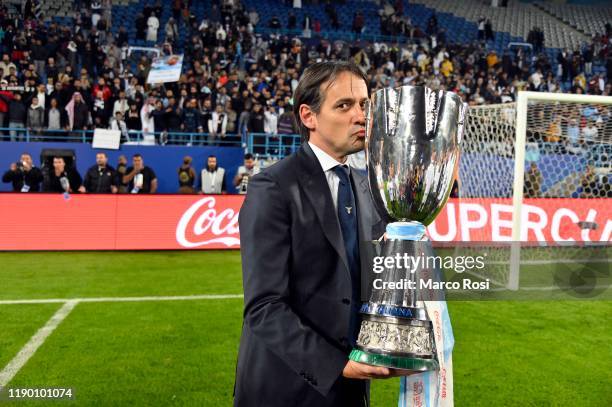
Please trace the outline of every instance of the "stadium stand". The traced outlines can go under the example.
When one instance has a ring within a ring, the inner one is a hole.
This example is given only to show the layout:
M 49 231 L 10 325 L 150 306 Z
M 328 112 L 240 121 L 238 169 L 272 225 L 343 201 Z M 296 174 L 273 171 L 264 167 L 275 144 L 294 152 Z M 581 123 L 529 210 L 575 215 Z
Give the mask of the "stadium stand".
M 530 30 L 534 27 L 539 27 L 543 30 L 547 46 L 553 48 L 563 48 L 574 49 L 590 39 L 588 37 L 550 15 L 534 5 L 517 0 L 510 0 L 507 7 L 492 7 L 486 3 L 478 0 L 466 0 L 458 2 L 454 2 L 443 0 L 417 0 L 417 2 L 442 12 L 450 13 L 458 17 L 462 17 L 471 22 L 477 22 L 480 18 L 485 16 L 490 19 L 496 31 L 506 32 L 515 37 L 526 39 Z
M 117 1 L 30 1 L 31 10 L 24 10 L 20 0 L 11 0 L 0 5 L 0 48 L 9 60 L 0 63 L 0 69 L 15 64 L 14 75 L 4 72 L 5 85 L 16 87 L 0 96 L 1 123 L 0 140 L 91 142 L 93 128 L 123 127 L 115 118 L 115 106 L 124 90 L 128 104 L 136 106 L 131 117 L 123 116 L 127 130 L 122 142 L 150 142 L 160 144 L 200 145 L 211 141 L 210 134 L 221 131 L 218 118 L 213 122 L 213 111 L 221 104 L 220 112 L 227 116 L 226 137 L 215 137 L 212 145 L 243 147 L 262 157 L 282 157 L 300 145 L 291 111 L 291 94 L 303 69 L 316 60 L 352 58 L 369 73 L 371 88 L 414 84 L 454 90 L 472 105 L 513 102 L 519 90 L 584 93 L 611 95 L 609 72 L 612 68 L 609 30 L 594 21 L 580 17 L 592 8 L 580 6 L 574 17 L 589 26 L 589 30 L 556 14 L 557 7 L 547 2 L 527 3 L 509 0 L 508 7 L 495 8 L 476 0 L 461 1 L 426 0 L 386 2 L 366 1 L 304 2 L 301 8 L 292 7 L 293 2 L 268 0 L 174 1 L 121 0 Z M 171 17 L 176 23 L 176 36 L 170 40 L 173 52 L 185 54 L 180 81 L 154 87 L 145 82 L 152 58 L 139 52 L 128 56 L 127 47 L 156 47 L 166 53 Z M 77 89 L 81 93 L 89 112 L 81 127 L 75 128 L 63 116 L 60 127 L 49 127 L 50 99 L 56 99 L 61 116 Z M 33 88 L 40 84 L 45 85 L 44 127 L 33 129 L 26 120 L 33 97 L 42 91 Z M 153 10 L 159 17 L 158 41 L 147 41 L 145 34 L 147 19 Z M 544 48 L 524 46 L 509 48 L 510 43 L 534 43 L 533 32 L 538 26 L 544 37 Z M 489 19 L 493 31 L 488 39 L 479 38 L 479 25 L 484 17 Z M 197 121 L 184 121 L 188 103 L 196 99 Z M 153 117 L 155 132 L 143 132 L 143 109 Z M 11 103 L 21 103 L 27 112 L 22 117 L 11 118 Z M 93 9 L 101 16 L 96 30 L 91 27 Z M 14 93 L 23 94 L 20 102 L 13 100 Z M 602 20 L 609 9 L 599 8 Z M 154 115 L 155 103 L 161 105 Z
M 590 35 L 596 35 L 606 32 L 606 24 L 612 23 L 612 7 L 603 5 L 596 6 L 567 4 L 560 4 L 549 2 L 537 1 L 534 5 L 551 14 L 583 33 Z

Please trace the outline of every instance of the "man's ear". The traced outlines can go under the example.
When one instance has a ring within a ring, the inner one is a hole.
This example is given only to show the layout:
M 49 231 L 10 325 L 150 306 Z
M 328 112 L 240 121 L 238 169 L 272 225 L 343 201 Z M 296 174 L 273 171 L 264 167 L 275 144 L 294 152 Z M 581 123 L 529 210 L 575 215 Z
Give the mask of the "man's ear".
M 300 119 L 304 126 L 310 130 L 314 130 L 317 124 L 317 120 L 316 115 L 309 105 L 301 104 L 299 109 L 299 113 Z

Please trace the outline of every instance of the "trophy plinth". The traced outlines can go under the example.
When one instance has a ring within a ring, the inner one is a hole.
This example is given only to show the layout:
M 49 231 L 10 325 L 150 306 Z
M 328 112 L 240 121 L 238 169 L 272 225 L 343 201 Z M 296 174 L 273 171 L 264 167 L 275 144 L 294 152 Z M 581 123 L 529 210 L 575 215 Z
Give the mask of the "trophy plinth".
M 377 211 L 389 221 L 382 256 L 391 256 L 401 252 L 414 257 L 423 255 L 421 242 L 427 240 L 424 227 L 432 222 L 448 199 L 459 160 L 459 149 L 467 107 L 456 94 L 442 91 L 436 92 L 424 87 L 405 86 L 395 89 L 383 89 L 375 92 L 367 108 L 366 121 L 366 155 L 370 190 Z M 353 361 L 411 371 L 426 371 L 439 369 L 432 323 L 424 307 L 418 284 L 426 271 L 418 269 L 411 272 L 397 267 L 384 269 L 380 277 L 386 282 L 411 281 L 413 286 L 390 289 L 374 289 L 369 301 L 361 306 L 362 321 L 356 345 L 349 357 Z

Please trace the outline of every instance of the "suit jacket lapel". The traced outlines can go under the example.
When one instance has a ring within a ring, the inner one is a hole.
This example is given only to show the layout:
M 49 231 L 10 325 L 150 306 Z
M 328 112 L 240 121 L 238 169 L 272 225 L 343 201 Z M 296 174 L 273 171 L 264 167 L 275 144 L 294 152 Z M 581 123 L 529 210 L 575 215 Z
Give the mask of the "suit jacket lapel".
M 347 258 L 340 227 L 337 215 L 335 211 L 331 194 L 325 175 L 314 153 L 307 143 L 304 143 L 297 154 L 301 165 L 301 173 L 298 179 L 303 188 L 305 194 L 310 201 L 326 237 L 340 257 L 350 278 L 350 272 Z

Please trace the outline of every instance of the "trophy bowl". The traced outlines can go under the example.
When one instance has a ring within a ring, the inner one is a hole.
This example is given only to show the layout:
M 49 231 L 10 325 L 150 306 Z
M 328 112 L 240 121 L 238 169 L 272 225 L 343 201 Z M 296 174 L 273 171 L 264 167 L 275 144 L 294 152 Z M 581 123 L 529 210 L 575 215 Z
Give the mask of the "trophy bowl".
M 375 91 L 366 109 L 366 155 L 369 185 L 375 208 L 388 223 L 383 255 L 392 256 L 401 250 L 411 256 L 423 255 L 419 245 L 410 246 L 402 243 L 427 240 L 425 227 L 433 221 L 448 199 L 459 161 L 461 143 L 467 108 L 459 96 L 451 92 L 434 90 L 420 86 L 403 86 L 398 88 L 388 88 Z M 369 301 L 361 306 L 362 323 L 355 347 L 349 356 L 351 360 L 415 372 L 439 369 L 432 324 L 417 288 L 409 289 L 374 289 Z M 411 273 L 403 269 L 386 269 L 381 276 L 383 281 L 398 281 L 402 278 L 416 282 L 421 276 L 419 270 Z

